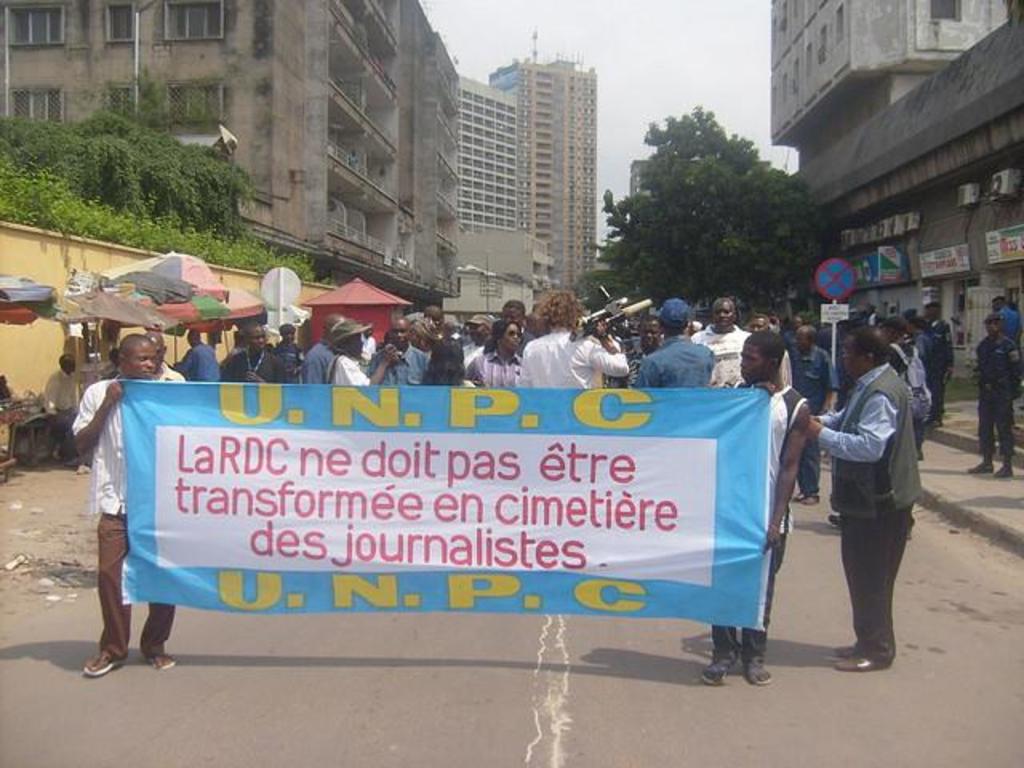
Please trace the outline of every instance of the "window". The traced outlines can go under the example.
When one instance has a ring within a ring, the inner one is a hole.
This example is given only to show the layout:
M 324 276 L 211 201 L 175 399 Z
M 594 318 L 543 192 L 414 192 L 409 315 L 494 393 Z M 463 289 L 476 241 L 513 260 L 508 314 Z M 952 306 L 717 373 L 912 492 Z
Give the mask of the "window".
M 819 41 L 818 59 L 819 63 L 824 63 L 827 57 L 828 37 L 828 29 L 827 25 L 823 25 L 820 30 Z
M 837 44 L 840 44 L 844 38 L 845 34 L 845 14 L 844 7 L 841 3 L 837 9 L 836 14 L 835 35 Z
M 63 8 L 10 8 L 10 14 L 13 30 L 12 45 L 62 45 L 64 41 L 63 26 Z
M 934 20 L 959 20 L 960 17 L 958 0 L 931 0 L 931 18 Z
M 223 2 L 182 2 L 178 0 L 167 0 L 165 7 L 165 38 L 175 40 L 216 39 L 223 37 Z
M 106 95 L 106 107 L 111 111 L 123 114 L 131 114 L 133 111 L 133 88 L 130 86 L 109 86 Z
M 800 74 L 800 60 L 798 56 L 794 61 L 793 69 L 793 73 L 791 81 L 792 92 L 795 96 L 798 92 L 798 85 Z
M 63 116 L 61 91 L 56 89 L 41 89 L 39 90 L 16 90 L 12 92 L 14 109 L 13 113 L 15 117 L 37 120 L 61 121 Z
M 176 125 L 204 125 L 220 122 L 223 112 L 224 90 L 221 84 L 182 84 L 168 86 L 168 112 L 172 123 Z
M 118 4 L 107 6 L 107 40 L 113 42 L 130 41 L 134 39 L 134 7 L 130 4 Z
M 806 59 L 807 65 L 805 69 L 805 77 L 809 79 L 810 78 L 811 66 L 813 50 L 812 43 L 808 42 L 806 46 Z

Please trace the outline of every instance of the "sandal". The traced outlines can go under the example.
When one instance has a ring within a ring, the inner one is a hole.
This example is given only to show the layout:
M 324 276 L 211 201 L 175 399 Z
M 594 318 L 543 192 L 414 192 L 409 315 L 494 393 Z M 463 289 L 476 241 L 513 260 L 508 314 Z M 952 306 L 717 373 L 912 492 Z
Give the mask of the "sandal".
M 164 671 L 173 668 L 176 664 L 176 660 L 172 656 L 164 654 L 158 654 L 146 657 L 149 664 L 157 671 Z

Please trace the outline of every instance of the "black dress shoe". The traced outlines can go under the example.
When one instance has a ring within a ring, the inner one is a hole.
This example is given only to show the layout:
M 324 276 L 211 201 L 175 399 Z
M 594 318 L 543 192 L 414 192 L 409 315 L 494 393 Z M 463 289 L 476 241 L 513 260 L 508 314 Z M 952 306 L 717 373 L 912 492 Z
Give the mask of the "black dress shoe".
M 867 672 L 884 670 L 891 666 L 891 662 L 885 662 L 857 656 L 842 659 L 833 666 L 835 670 L 845 672 Z
M 988 461 L 982 461 L 980 464 L 967 470 L 967 474 L 983 474 L 992 473 L 994 470 L 993 464 Z
M 1010 463 L 1004 463 L 1000 470 L 999 470 L 994 473 L 994 477 L 998 479 L 1010 478 L 1013 477 L 1013 472 L 1012 467 Z

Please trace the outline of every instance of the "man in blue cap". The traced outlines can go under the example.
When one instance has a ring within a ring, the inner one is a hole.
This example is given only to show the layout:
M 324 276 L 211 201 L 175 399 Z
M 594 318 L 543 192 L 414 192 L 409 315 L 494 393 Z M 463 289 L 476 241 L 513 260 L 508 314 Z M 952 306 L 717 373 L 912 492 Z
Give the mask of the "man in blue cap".
M 715 361 L 714 354 L 709 348 L 692 343 L 685 333 L 690 317 L 689 305 L 682 298 L 670 298 L 663 303 L 658 316 L 664 335 L 664 341 L 661 346 L 642 360 L 635 384 L 636 388 L 664 388 L 709 387 Z

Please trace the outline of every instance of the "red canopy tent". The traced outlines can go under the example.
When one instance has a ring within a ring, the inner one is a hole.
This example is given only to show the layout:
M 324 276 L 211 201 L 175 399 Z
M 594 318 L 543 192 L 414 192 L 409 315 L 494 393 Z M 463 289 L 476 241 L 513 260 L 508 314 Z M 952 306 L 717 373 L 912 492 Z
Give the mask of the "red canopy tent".
M 384 333 L 390 328 L 395 311 L 401 307 L 410 306 L 410 302 L 376 287 L 360 278 L 355 278 L 349 282 L 308 301 L 304 304 L 312 309 L 312 334 L 314 343 L 321 338 L 325 318 L 331 314 L 340 314 L 360 322 L 373 324 L 373 337 L 381 343 Z

